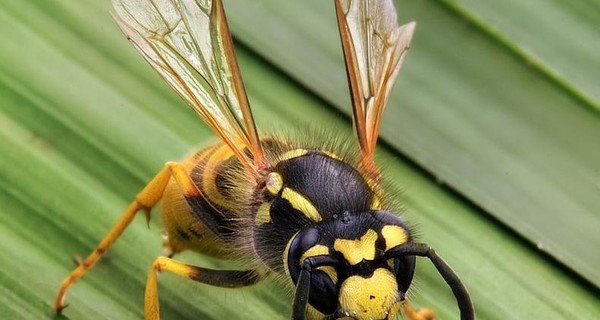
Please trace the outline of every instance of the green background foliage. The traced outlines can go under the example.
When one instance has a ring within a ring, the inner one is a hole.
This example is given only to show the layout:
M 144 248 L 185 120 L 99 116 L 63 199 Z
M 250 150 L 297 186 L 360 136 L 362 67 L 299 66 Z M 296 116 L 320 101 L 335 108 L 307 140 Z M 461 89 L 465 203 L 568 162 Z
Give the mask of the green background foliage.
M 598 78 L 600 67 L 600 3 L 596 1 L 396 1 L 401 21 L 418 21 L 414 42 L 386 112 L 378 157 L 392 180 L 402 187 L 406 218 L 417 229 L 420 239 L 432 245 L 459 274 L 471 292 L 479 319 L 592 319 L 600 313 L 600 234 L 600 89 Z M 0 0 L 0 265 L 0 317 L 7 319 L 52 319 L 52 303 L 57 286 L 74 266 L 72 257 L 89 253 L 135 195 L 166 161 L 178 159 L 215 138 L 132 49 L 109 16 L 109 1 L 18 1 Z M 334 131 L 350 133 L 349 103 L 341 51 L 330 1 L 260 1 L 226 1 L 226 8 L 236 41 L 238 58 L 259 128 L 266 131 L 320 124 Z M 71 290 L 63 319 L 141 319 L 145 278 L 152 260 L 162 253 L 159 219 L 154 218 L 148 231 L 141 215 L 99 264 Z M 285 319 L 289 313 L 291 297 L 273 281 L 248 289 L 230 290 L 207 287 L 165 275 L 160 278 L 161 309 L 164 319 Z M 419 261 L 413 298 L 417 305 L 433 307 L 443 320 L 458 318 L 451 293 L 429 263 Z M 177 258 L 209 267 L 228 268 L 232 265 L 185 252 Z

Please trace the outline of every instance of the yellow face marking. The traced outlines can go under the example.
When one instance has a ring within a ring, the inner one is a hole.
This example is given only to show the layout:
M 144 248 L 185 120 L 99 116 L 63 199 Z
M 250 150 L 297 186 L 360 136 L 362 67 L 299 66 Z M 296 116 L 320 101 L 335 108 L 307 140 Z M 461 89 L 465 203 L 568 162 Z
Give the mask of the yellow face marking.
M 257 226 L 271 222 L 270 209 L 271 205 L 270 201 L 265 203 L 261 204 L 258 209 L 255 218 L 255 223 Z
M 350 265 L 355 265 L 361 262 L 363 259 L 368 260 L 374 260 L 376 248 L 375 245 L 378 235 L 374 230 L 368 229 L 358 240 L 340 239 L 336 239 L 334 243 L 334 249 L 339 252 L 341 252 Z
M 272 195 L 277 195 L 283 186 L 283 179 L 282 177 L 279 173 L 275 172 L 271 172 L 267 177 L 266 184 L 266 188 L 268 192 Z
M 408 236 L 406 232 L 402 227 L 393 225 L 388 225 L 383 227 L 381 232 L 385 240 L 386 246 L 386 251 L 396 246 L 406 243 Z
M 323 219 L 319 213 L 312 203 L 306 197 L 290 188 L 284 188 L 282 194 L 282 198 L 287 200 L 293 207 L 303 213 L 306 217 L 315 222 L 319 222 Z
M 339 301 L 343 313 L 347 314 L 357 320 L 378 319 L 388 319 L 389 314 L 393 312 L 397 312 L 398 290 L 396 279 L 390 271 L 384 268 L 377 268 L 371 277 L 352 276 L 346 279 L 342 284 L 340 288 Z
M 278 158 L 278 162 L 289 160 L 294 158 L 302 156 L 308 154 L 309 151 L 304 149 L 293 149 L 295 150 L 291 150 L 284 153 L 279 157 Z
M 328 255 L 329 253 L 329 249 L 327 246 L 318 244 L 312 247 L 305 251 L 301 257 L 300 261 L 299 261 L 301 266 L 306 258 L 322 255 Z
M 329 248 L 324 245 L 315 245 L 304 252 L 300 259 L 300 265 L 304 264 L 305 259 L 315 256 L 324 255 L 329 255 Z M 337 283 L 337 273 L 333 267 L 329 266 L 323 266 L 323 267 L 316 268 L 325 272 L 332 279 L 333 283 Z

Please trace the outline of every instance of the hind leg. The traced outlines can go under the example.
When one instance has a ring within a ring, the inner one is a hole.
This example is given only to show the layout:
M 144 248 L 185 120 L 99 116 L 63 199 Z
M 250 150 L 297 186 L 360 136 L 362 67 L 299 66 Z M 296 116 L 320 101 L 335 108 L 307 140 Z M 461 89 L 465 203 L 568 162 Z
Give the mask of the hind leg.
M 56 297 L 54 306 L 56 313 L 60 313 L 65 308 L 64 301 L 68 289 L 94 265 L 110 247 L 128 226 L 134 218 L 138 211 L 143 211 L 148 222 L 150 218 L 150 211 L 162 197 L 164 191 L 171 177 L 173 177 L 184 194 L 190 197 L 199 197 L 201 194 L 186 171 L 182 164 L 174 162 L 167 162 L 161 170 L 142 190 L 124 212 L 121 217 L 113 227 L 86 259 L 80 262 L 79 266 L 74 270 L 63 280 Z

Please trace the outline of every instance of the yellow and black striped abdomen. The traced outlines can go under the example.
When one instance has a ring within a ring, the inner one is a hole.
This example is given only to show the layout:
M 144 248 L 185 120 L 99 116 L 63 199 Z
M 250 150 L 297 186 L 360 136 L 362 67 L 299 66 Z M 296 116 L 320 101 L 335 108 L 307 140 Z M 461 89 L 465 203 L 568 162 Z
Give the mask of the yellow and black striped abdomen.
M 249 203 L 255 187 L 249 174 L 247 174 L 229 147 L 223 144 L 217 144 L 201 150 L 184 161 L 185 168 L 200 191 L 201 196 L 195 197 L 187 197 L 179 190 L 174 181 L 170 182 L 163 198 L 162 207 L 163 222 L 168 236 L 167 244 L 173 252 L 177 252 L 188 249 L 223 258 L 228 257 L 234 250 L 232 245 L 235 240 L 241 217 L 249 215 Z

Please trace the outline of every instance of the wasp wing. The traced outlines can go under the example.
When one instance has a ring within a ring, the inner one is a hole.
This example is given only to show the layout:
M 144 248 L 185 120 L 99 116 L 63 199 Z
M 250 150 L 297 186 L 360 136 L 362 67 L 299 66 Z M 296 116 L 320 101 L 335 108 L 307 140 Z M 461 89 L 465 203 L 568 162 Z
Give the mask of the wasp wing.
M 353 108 L 354 125 L 361 150 L 363 163 L 372 171 L 377 172 L 373 161 L 373 157 L 382 115 L 390 92 L 407 51 L 415 29 L 415 22 L 398 27 L 396 11 L 391 0 L 336 0 L 335 4 L 339 30 L 342 43 Z
M 264 157 L 234 53 L 232 42 L 221 0 L 209 1 L 185 0 L 113 0 L 113 17 L 126 36 L 149 63 L 234 152 L 238 158 L 250 172 L 257 176 L 260 168 L 264 166 Z

